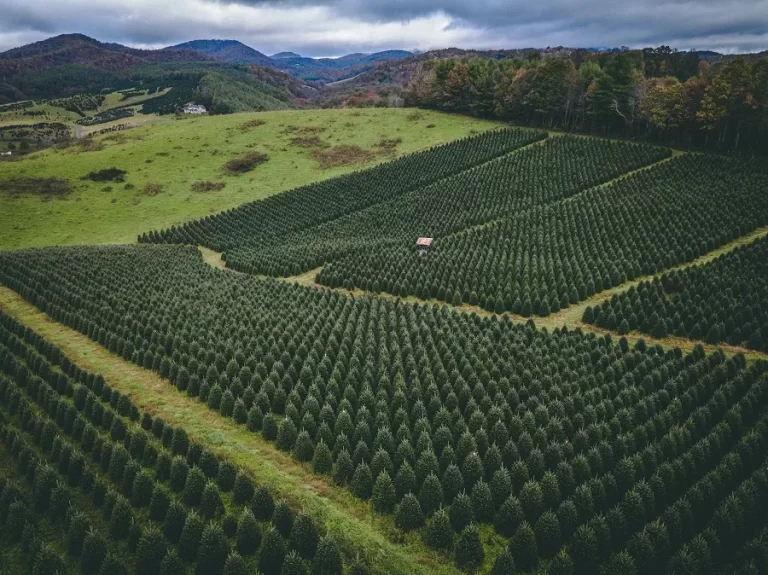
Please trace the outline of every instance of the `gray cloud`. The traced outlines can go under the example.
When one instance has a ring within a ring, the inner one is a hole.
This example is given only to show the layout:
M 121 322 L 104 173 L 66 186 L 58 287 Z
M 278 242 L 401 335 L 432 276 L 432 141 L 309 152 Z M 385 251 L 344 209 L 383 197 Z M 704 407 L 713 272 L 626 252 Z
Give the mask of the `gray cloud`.
M 104 40 L 142 47 L 157 47 L 197 38 L 234 38 L 266 53 L 289 49 L 310 56 L 330 56 L 352 51 L 371 51 L 394 48 L 429 49 L 442 47 L 487 48 L 539 47 L 559 45 L 581 47 L 626 45 L 636 47 L 666 44 L 682 49 L 711 49 L 726 52 L 767 50 L 768 46 L 768 8 L 765 0 L 637 0 L 633 3 L 604 0 L 506 0 L 294 0 L 272 1 L 248 0 L 178 0 L 162 3 L 151 0 L 0 0 L 0 51 L 58 33 L 79 32 Z

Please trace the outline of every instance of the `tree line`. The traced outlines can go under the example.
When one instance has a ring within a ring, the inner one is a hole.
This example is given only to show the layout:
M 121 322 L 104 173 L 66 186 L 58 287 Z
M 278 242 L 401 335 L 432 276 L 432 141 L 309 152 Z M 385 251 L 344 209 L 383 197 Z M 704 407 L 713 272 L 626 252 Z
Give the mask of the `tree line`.
M 542 57 L 537 54 L 527 58 L 497 60 L 477 59 L 428 60 L 412 76 L 405 93 L 406 104 L 486 117 L 500 118 L 527 125 L 650 140 L 680 147 L 763 155 L 768 153 L 768 58 L 752 59 L 738 57 L 724 63 L 711 65 L 694 53 L 680 53 L 663 46 L 659 48 L 605 53 L 574 52 L 569 56 Z

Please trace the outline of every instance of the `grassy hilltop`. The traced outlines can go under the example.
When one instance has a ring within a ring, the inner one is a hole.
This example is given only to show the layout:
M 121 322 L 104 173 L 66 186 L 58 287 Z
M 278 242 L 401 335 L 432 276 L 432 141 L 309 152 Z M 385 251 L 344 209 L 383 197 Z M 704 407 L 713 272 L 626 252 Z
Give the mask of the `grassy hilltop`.
M 0 211 L 6 224 L 0 230 L 0 250 L 50 245 L 134 242 L 140 232 L 180 223 L 308 183 L 341 174 L 494 127 L 498 123 L 431 112 L 396 109 L 371 109 L 367 110 L 326 110 L 284 111 L 175 119 L 166 116 L 130 130 L 99 136 L 85 144 L 34 153 L 18 161 L 4 163 L 0 180 Z M 71 192 L 58 195 L 19 193 L 28 178 L 62 179 L 71 184 Z M 234 175 L 225 169 L 227 162 L 251 153 L 265 154 L 268 159 L 250 172 Z M 99 181 L 81 180 L 87 174 L 111 168 L 126 171 L 122 181 Z

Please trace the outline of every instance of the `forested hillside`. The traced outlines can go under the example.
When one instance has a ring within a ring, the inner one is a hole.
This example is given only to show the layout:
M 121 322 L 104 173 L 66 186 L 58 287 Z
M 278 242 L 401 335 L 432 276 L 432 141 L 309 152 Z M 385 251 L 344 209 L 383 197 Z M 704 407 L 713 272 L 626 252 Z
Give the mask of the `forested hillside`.
M 542 58 L 538 53 L 512 59 L 464 58 L 431 59 L 423 62 L 410 74 L 405 95 L 407 104 L 486 117 L 501 118 L 528 125 L 644 139 L 682 147 L 695 147 L 721 151 L 767 154 L 768 147 L 768 58 L 759 56 L 734 58 L 712 66 L 693 52 L 683 53 L 661 47 L 657 49 L 593 53 L 578 49 L 567 55 L 553 55 Z

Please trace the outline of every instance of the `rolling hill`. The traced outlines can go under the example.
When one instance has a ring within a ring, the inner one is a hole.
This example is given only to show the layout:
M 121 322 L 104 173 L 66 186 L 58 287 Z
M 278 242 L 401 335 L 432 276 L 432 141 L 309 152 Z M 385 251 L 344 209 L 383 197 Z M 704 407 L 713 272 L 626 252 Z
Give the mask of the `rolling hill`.
M 204 56 L 231 63 L 238 63 L 251 64 L 263 66 L 276 67 L 273 60 L 260 52 L 236 40 L 194 40 L 164 49 L 163 51 L 171 51 L 186 50 L 193 51 Z

